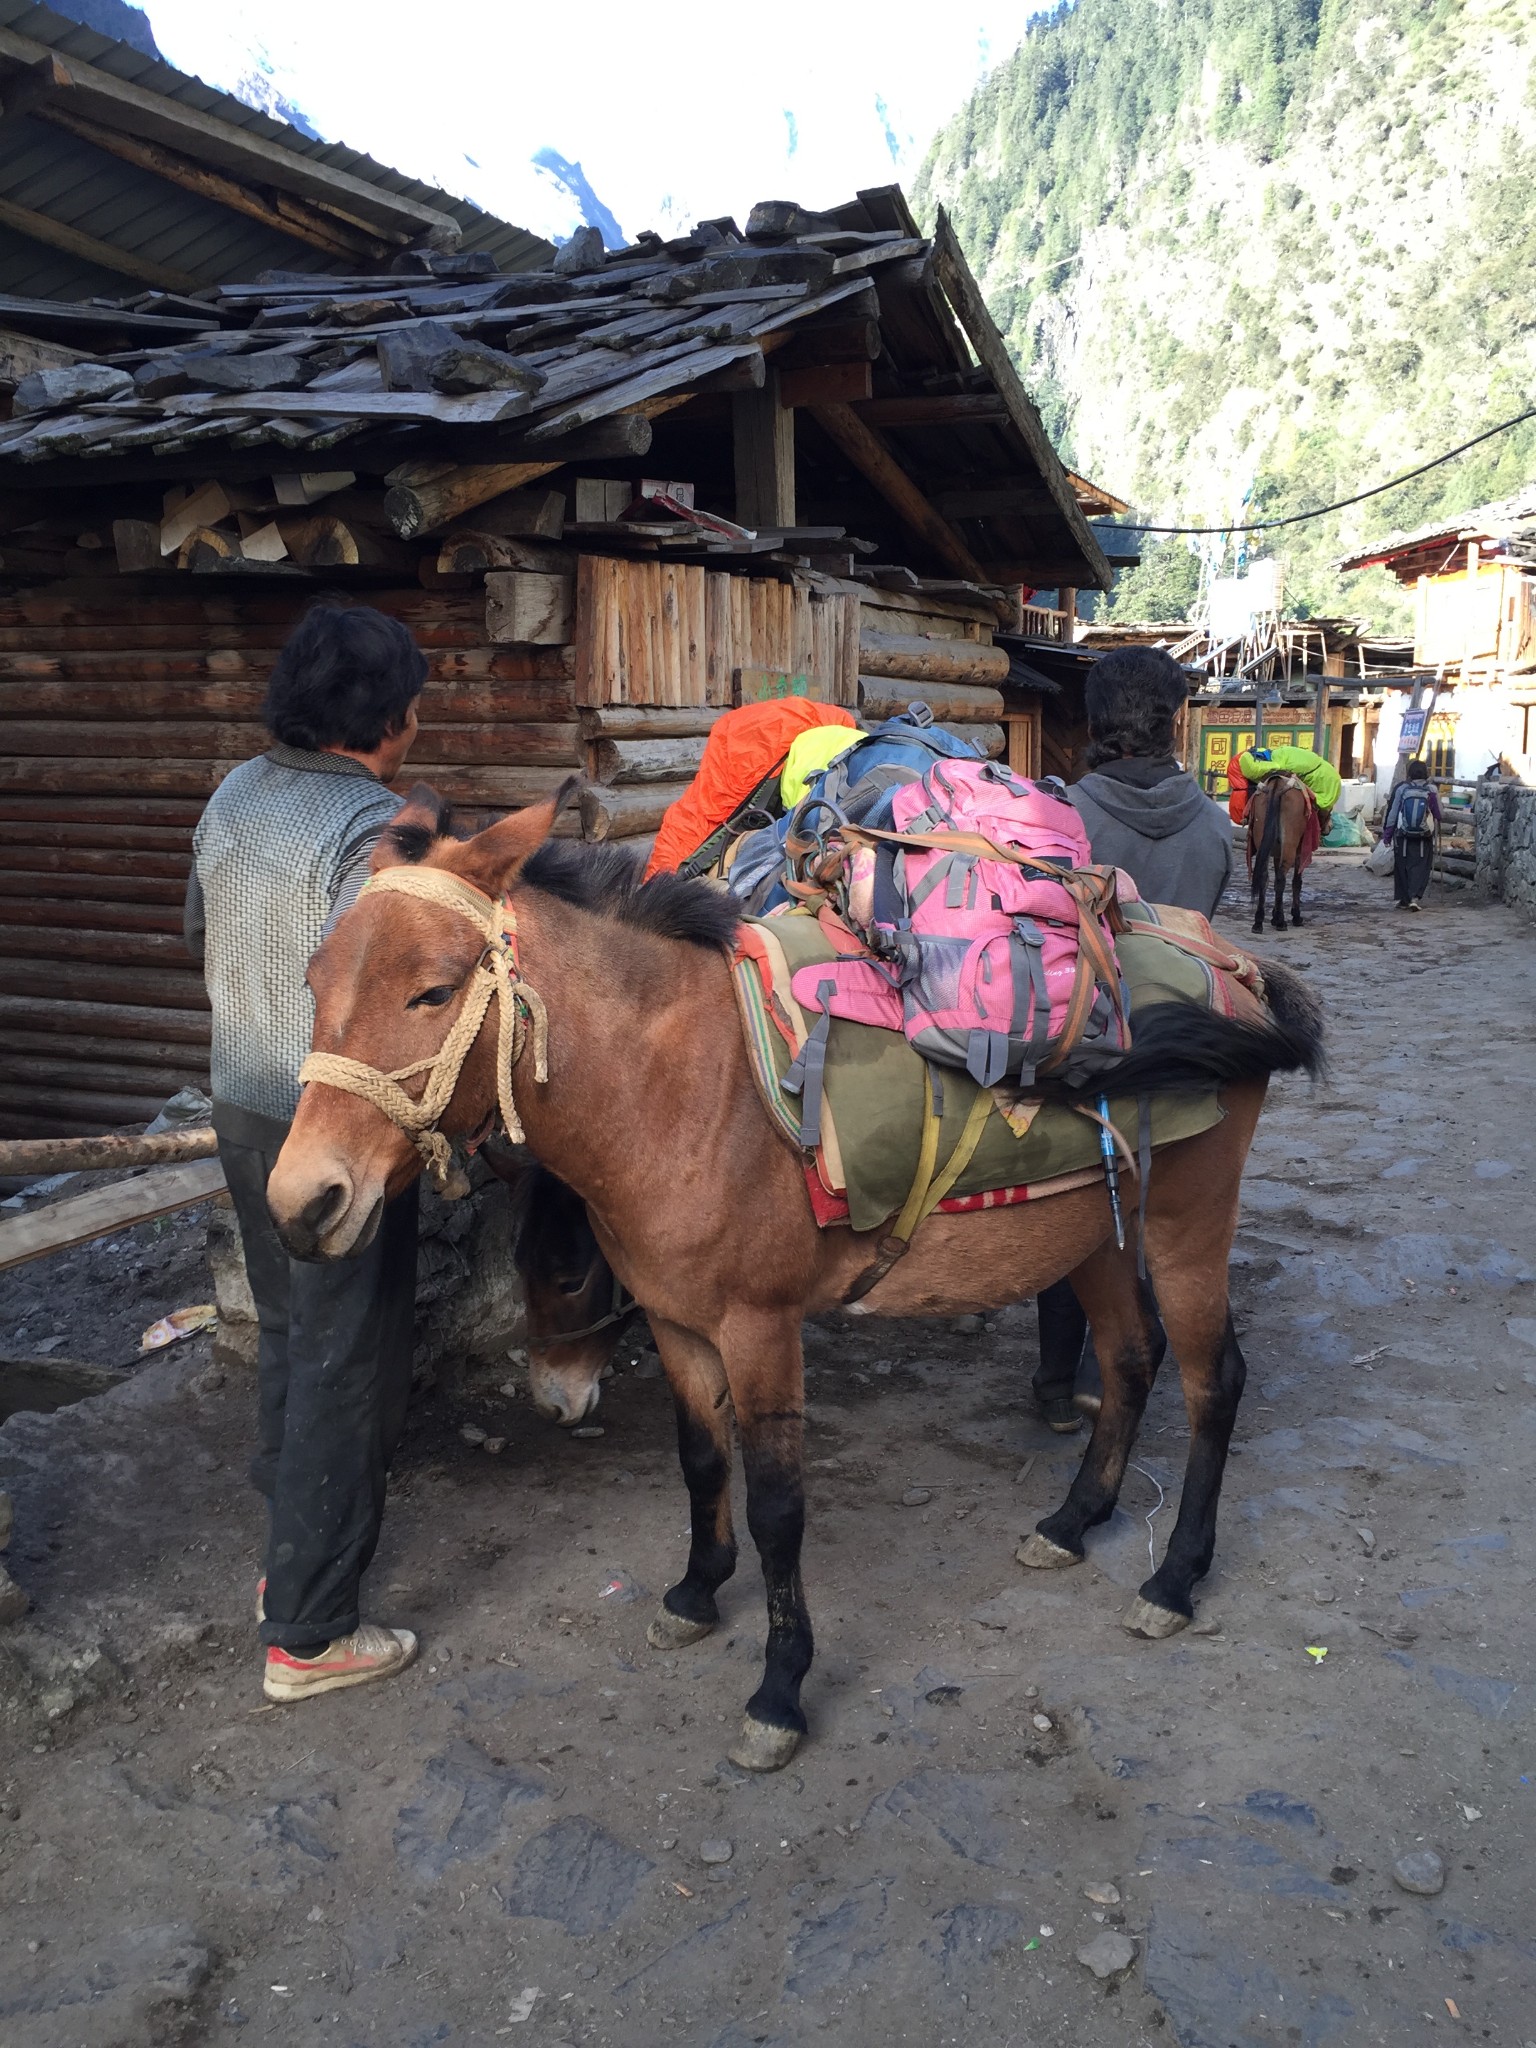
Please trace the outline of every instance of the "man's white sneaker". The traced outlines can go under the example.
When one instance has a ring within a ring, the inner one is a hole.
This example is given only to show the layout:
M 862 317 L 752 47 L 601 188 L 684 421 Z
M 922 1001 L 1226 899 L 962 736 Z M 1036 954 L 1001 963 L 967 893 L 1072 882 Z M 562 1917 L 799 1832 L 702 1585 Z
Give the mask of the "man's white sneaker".
M 332 1642 L 322 1653 L 302 1658 L 273 1645 L 268 1651 L 262 1689 L 269 1700 L 286 1702 L 383 1680 L 405 1669 L 417 1656 L 418 1642 L 413 1632 L 363 1623 L 353 1634 Z

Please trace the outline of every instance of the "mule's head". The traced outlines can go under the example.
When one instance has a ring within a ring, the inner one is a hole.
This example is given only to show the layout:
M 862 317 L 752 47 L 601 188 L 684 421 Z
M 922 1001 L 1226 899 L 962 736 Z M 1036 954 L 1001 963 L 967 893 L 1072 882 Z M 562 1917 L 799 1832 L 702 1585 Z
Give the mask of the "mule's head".
M 364 892 L 315 954 L 307 977 L 315 1002 L 314 1050 L 352 1059 L 385 1074 L 433 1060 L 453 1027 L 487 944 L 471 920 L 449 905 L 395 893 Z M 413 1181 L 424 1163 L 414 1141 L 372 1102 L 320 1080 L 306 1088 L 267 1187 L 268 1204 L 282 1241 L 297 1258 L 329 1260 L 360 1250 L 372 1239 L 385 1203 Z M 446 807 L 431 789 L 419 784 L 378 844 L 374 872 L 406 863 L 451 874 L 494 903 L 511 887 L 525 861 L 549 835 L 562 797 L 511 816 L 467 841 L 448 836 Z M 496 1109 L 494 1008 L 468 1056 L 438 1127 L 449 1139 L 473 1133 L 486 1124 Z M 407 1094 L 419 1100 L 425 1074 L 401 1082 Z

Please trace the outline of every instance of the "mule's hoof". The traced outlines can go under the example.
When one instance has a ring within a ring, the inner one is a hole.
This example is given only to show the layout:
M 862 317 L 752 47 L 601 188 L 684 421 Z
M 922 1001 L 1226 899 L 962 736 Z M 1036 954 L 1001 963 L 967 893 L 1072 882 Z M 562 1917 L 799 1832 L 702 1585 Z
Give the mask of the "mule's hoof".
M 1083 1561 L 1080 1555 L 1058 1545 L 1037 1530 L 1029 1535 L 1016 1551 L 1016 1561 L 1028 1567 L 1038 1569 L 1060 1569 L 1079 1564 Z
M 737 1741 L 728 1751 L 729 1760 L 744 1770 L 765 1774 L 783 1768 L 796 1752 L 802 1738 L 798 1731 L 761 1722 L 748 1715 L 744 1719 Z
M 1189 1626 L 1190 1618 L 1173 1610 L 1158 1606 L 1138 1595 L 1122 1619 L 1122 1625 L 1129 1632 L 1154 1641 L 1172 1636 Z
M 658 1610 L 647 1630 L 647 1640 L 650 1646 L 660 1651 L 674 1651 L 695 1643 L 712 1633 L 716 1623 L 693 1621 L 674 1614 L 663 1605 Z

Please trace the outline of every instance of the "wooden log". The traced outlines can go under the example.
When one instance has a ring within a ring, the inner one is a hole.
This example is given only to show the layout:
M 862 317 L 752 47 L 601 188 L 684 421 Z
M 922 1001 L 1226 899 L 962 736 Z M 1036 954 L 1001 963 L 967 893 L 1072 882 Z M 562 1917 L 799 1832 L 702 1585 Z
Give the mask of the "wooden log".
M 397 533 L 407 539 L 438 532 L 479 505 L 501 497 L 561 466 L 559 461 L 546 460 L 457 466 L 435 479 L 414 485 L 395 484 L 386 492 L 385 505 Z
M 210 1198 L 225 1188 L 223 1169 L 216 1159 L 200 1159 L 181 1165 L 162 1167 L 127 1182 L 109 1184 L 0 1222 L 0 1268 L 9 1267 L 108 1235 Z
M 580 731 L 574 719 L 560 723 L 540 724 L 524 723 L 503 725 L 491 722 L 496 714 L 488 704 L 485 724 L 423 725 L 417 747 L 419 753 L 441 764 L 471 763 L 558 767 L 580 767 L 583 759 Z
M 163 906 L 179 921 L 185 891 L 185 881 L 118 874 L 88 875 L 43 872 L 25 868 L 12 869 L 4 856 L 16 856 L 18 849 L 0 849 L 0 898 L 52 902 L 56 907 L 73 902 L 94 904 L 109 925 L 113 920 L 108 914 L 123 906 Z M 0 903 L 0 918 L 7 914 Z
M 962 539 L 940 515 L 878 437 L 849 405 L 811 407 L 811 414 L 830 439 L 885 499 L 901 521 L 962 577 L 980 582 L 986 580 L 984 572 Z
M 621 739 L 600 738 L 593 744 L 594 770 L 597 780 L 606 786 L 673 781 L 696 774 L 704 749 L 704 736 Z
M 689 786 L 685 780 L 619 789 L 589 784 L 579 798 L 579 811 L 584 837 L 593 841 L 633 837 L 656 832 L 667 807 Z
M 899 714 L 909 703 L 919 700 L 929 705 L 938 723 L 995 723 L 1004 717 L 1005 707 L 1002 693 L 993 687 L 950 683 L 906 683 L 886 677 L 860 677 L 858 709 L 869 722 L 876 723 Z
M 168 967 L 188 964 L 189 958 L 180 932 L 107 932 L 96 926 L 65 932 L 51 926 L 24 927 L 0 922 L 0 955 L 17 956 L 38 960 L 51 958 Z
M 172 1040 L 186 1045 L 190 1053 L 207 1047 L 212 1036 L 205 991 L 199 1009 L 157 1007 L 152 1003 L 117 1003 L 107 1000 L 76 1001 L 50 995 L 17 994 L 0 992 L 0 1029 L 35 1028 L 109 1036 L 114 1043 L 123 1039 Z
M 424 781 L 454 801 L 505 809 L 521 808 L 552 796 L 569 777 L 569 768 L 501 765 L 484 766 L 413 760 L 395 787 L 402 797 L 414 782 Z
M 0 925 L 18 932 L 33 928 L 65 931 L 75 929 L 125 933 L 148 932 L 180 938 L 183 929 L 180 901 L 155 905 L 142 902 L 102 901 L 98 897 L 82 901 L 54 899 L 45 896 L 25 898 L 0 887 Z M 21 878 L 7 875 L 4 881 L 15 881 Z
M 77 837 L 85 832 L 107 826 L 169 830 L 194 828 L 201 815 L 202 805 L 173 799 L 139 798 L 102 798 L 94 801 L 84 815 L 79 806 L 63 803 L 57 797 L 0 791 L 0 825 L 15 826 L 53 825 L 70 827 L 77 836 L 71 843 L 113 845 L 116 840 L 93 840 Z
M 897 677 L 903 680 L 996 685 L 1007 678 L 1011 659 L 1003 648 L 964 641 L 926 639 L 922 637 L 861 632 L 859 654 L 861 677 Z
M 119 1134 L 93 1137 L 32 1140 L 0 1140 L 0 1176 L 12 1177 L 150 1167 L 217 1157 L 217 1141 L 211 1126 L 188 1130 L 147 1135 Z
M 228 772 L 239 763 L 237 759 L 168 761 L 28 757 L 10 761 L 0 754 L 0 793 L 51 793 L 79 798 L 142 793 L 181 797 L 209 798 Z
M 491 533 L 472 526 L 458 527 L 442 537 L 437 557 L 437 568 L 445 575 L 482 575 L 489 571 L 515 570 L 570 575 L 574 570 L 574 558 L 545 544 L 531 543 L 514 536 Z
M 720 709 L 699 705 L 689 705 L 673 708 L 610 705 L 583 710 L 578 717 L 582 735 L 589 739 L 682 739 L 706 737 L 722 714 Z
M 9 720 L 4 727 L 5 750 L 14 756 L 109 756 L 119 759 L 174 759 L 192 761 L 213 757 L 235 761 L 264 752 L 271 742 L 264 728 L 256 724 L 224 724 L 209 722 L 30 721 Z
M 0 1020 L 0 1050 L 7 1058 L 19 1054 L 37 1054 L 56 1062 L 89 1062 L 98 1067 L 111 1064 L 167 1071 L 175 1076 L 165 1092 L 171 1094 L 189 1076 L 205 1080 L 210 1067 L 209 1047 L 188 1042 L 104 1036 L 98 1033 L 74 1033 L 51 1030 L 18 1029 Z
M 119 573 L 136 574 L 159 571 L 164 565 L 160 522 L 137 519 L 113 519 L 112 526 L 114 551 Z
M 172 890 L 182 890 L 191 865 L 191 854 L 173 855 L 127 849 L 120 853 L 104 847 L 46 847 L 26 842 L 20 845 L 0 842 L 0 867 L 17 877 L 35 878 L 40 885 L 54 878 L 71 877 L 93 887 L 115 879 L 133 889 L 146 888 L 159 881 Z
M 571 641 L 574 631 L 574 584 L 569 577 L 514 571 L 493 573 L 486 577 L 486 634 L 493 643 L 509 642 L 526 645 L 557 645 Z
M 166 967 L 126 966 L 104 961 L 81 959 L 78 950 L 63 959 L 0 956 L 0 997 L 67 998 L 98 1008 L 103 1016 L 107 1008 L 143 1005 L 155 1011 L 174 1009 L 206 1012 L 209 1002 L 203 978 L 189 964 L 185 972 Z
M 112 1126 L 149 1122 L 158 1111 L 164 1098 L 158 1095 L 44 1086 L 13 1087 L 0 1078 L 0 1121 L 13 1114 L 50 1116 L 56 1128 L 77 1132 L 87 1120 Z

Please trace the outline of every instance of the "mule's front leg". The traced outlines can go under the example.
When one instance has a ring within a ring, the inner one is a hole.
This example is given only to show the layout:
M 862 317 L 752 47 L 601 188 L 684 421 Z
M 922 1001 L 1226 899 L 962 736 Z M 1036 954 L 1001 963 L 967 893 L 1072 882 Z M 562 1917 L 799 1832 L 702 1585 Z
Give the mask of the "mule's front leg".
M 1103 1381 L 1102 1401 L 1084 1457 L 1063 1506 L 1040 1522 L 1016 1553 L 1018 1561 L 1037 1570 L 1062 1567 L 1082 1561 L 1084 1531 L 1108 1519 L 1115 1507 L 1145 1406 L 1166 1345 L 1149 1298 L 1136 1277 L 1134 1249 L 1119 1251 L 1111 1244 L 1101 1247 L 1069 1277 L 1087 1315 Z
M 734 1332 L 721 1342 L 736 1408 L 746 1483 L 748 1526 L 759 1553 L 766 1594 L 768 1630 L 763 1681 L 748 1703 L 739 1738 L 729 1751 L 732 1762 L 752 1771 L 774 1771 L 789 1762 L 807 1729 L 799 1694 L 813 1657 L 813 1635 L 801 1579 L 801 1553 L 805 1520 L 803 1468 L 803 1366 L 798 1318 L 792 1323 L 753 1318 L 751 1330 Z
M 690 1332 L 652 1317 L 652 1326 L 674 1396 L 680 1461 L 690 1498 L 691 1544 L 685 1577 L 667 1591 L 647 1633 L 652 1648 L 676 1650 L 709 1634 L 719 1620 L 715 1592 L 734 1572 L 737 1554 L 730 1504 L 731 1464 L 729 1394 L 723 1364 L 713 1346 Z
M 1201 1317 L 1186 1319 L 1182 1313 L 1167 1322 L 1179 1358 L 1192 1437 L 1177 1519 L 1161 1566 L 1143 1586 L 1124 1623 L 1133 1632 L 1158 1638 L 1176 1632 L 1193 1617 L 1192 1590 L 1209 1569 L 1214 1553 L 1219 1496 L 1231 1437 L 1246 1376 L 1246 1365 L 1228 1313 L 1218 1331 L 1200 1330 Z

